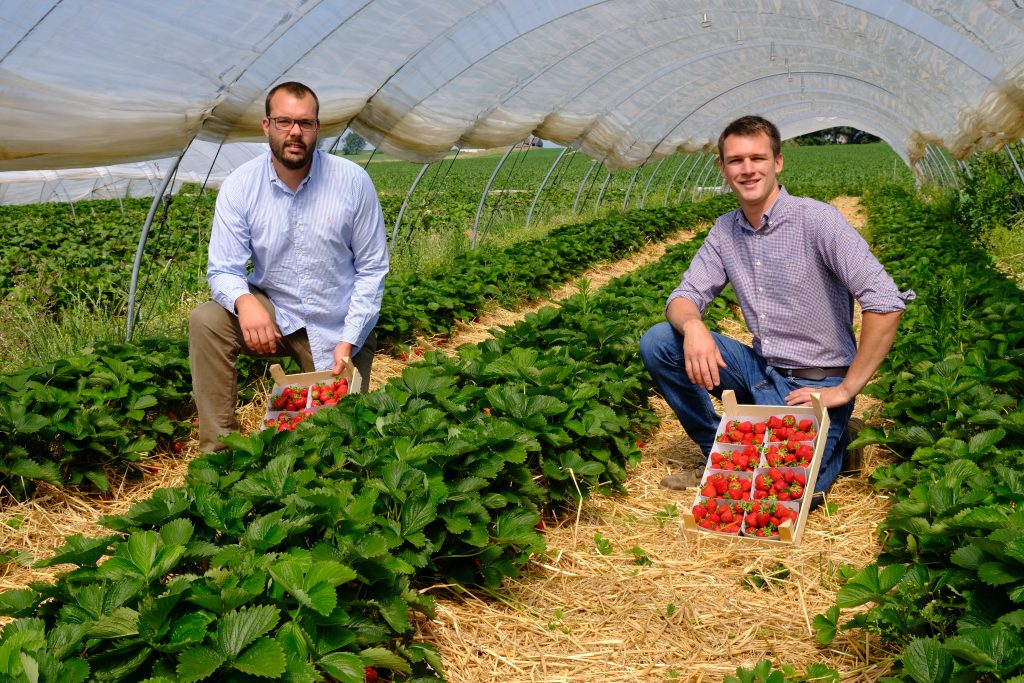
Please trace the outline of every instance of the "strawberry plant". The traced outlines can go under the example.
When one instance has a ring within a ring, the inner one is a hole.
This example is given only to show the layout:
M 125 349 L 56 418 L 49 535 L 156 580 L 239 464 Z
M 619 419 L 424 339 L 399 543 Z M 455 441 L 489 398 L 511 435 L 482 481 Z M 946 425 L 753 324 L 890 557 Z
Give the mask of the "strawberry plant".
M 662 314 L 662 304 L 700 240 L 671 249 L 666 258 L 594 295 L 577 295 L 558 310 L 544 309 L 481 345 L 462 347 L 454 358 L 432 352 L 378 392 L 355 395 L 305 420 L 296 431 L 264 430 L 248 437 L 227 436 L 228 449 L 193 460 L 184 486 L 159 490 L 125 514 L 103 520 L 116 534 L 96 539 L 70 538 L 48 563 L 75 566 L 54 582 L 0 595 L 0 611 L 20 619 L 14 624 L 45 622 L 48 633 L 61 633 L 61 649 L 51 653 L 31 652 L 13 638 L 19 626 L 0 635 L 0 645 L 37 661 L 86 659 L 92 676 L 113 680 L 165 676 L 173 681 L 242 676 L 258 671 L 267 678 L 359 680 L 370 667 L 388 677 L 430 679 L 442 670 L 434 650 L 414 642 L 410 609 L 431 613 L 430 598 L 413 589 L 415 582 L 452 581 L 496 585 L 545 548 L 540 513 L 596 491 L 620 490 L 628 466 L 640 458 L 635 431 L 653 423 L 646 402 L 651 386 L 635 352 L 639 335 Z M 635 313 L 627 325 L 618 314 L 625 301 Z
M 836 606 L 814 620 L 821 640 L 829 643 L 839 631 L 862 627 L 901 645 L 899 681 L 1007 680 L 1024 673 L 1024 627 L 1019 616 L 1024 594 L 1024 558 L 1019 550 L 1024 531 L 1020 501 L 1024 499 L 1024 428 L 1024 408 L 1021 404 L 1024 327 L 1021 291 L 991 267 L 991 260 L 950 221 L 901 191 L 876 192 L 868 203 L 874 239 L 894 278 L 914 286 L 920 299 L 907 310 L 893 349 L 869 393 L 885 400 L 886 426 L 863 431 L 855 446 L 877 442 L 894 453 L 897 462 L 877 469 L 872 480 L 896 501 L 879 527 L 884 549 L 876 562 L 850 577 L 838 592 Z M 873 606 L 842 622 L 841 610 L 867 604 Z
M 19 498 L 31 494 L 33 479 L 59 486 L 89 482 L 104 492 L 109 488 L 104 468 L 125 461 L 136 461 L 162 443 L 170 443 L 188 434 L 189 424 L 181 419 L 187 415 L 191 381 L 183 343 L 172 340 L 148 340 L 133 344 L 103 344 L 41 367 L 33 367 L 0 377 L 0 433 L 4 437 L 0 446 L 0 484 Z

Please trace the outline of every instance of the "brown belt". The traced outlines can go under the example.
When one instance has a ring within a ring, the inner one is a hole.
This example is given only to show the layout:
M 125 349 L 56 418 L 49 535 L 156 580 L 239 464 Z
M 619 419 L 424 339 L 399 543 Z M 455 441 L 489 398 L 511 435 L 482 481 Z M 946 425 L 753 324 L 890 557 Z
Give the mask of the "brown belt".
M 772 366 L 775 371 L 786 377 L 793 377 L 814 380 L 822 380 L 828 377 L 845 377 L 849 367 L 834 367 L 824 368 L 820 367 L 810 368 L 784 368 Z

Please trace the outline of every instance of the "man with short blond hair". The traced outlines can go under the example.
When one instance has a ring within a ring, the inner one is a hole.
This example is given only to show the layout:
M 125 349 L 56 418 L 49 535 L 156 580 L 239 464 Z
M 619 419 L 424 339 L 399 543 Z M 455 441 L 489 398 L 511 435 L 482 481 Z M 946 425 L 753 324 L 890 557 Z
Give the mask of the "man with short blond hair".
M 709 455 L 720 419 L 708 395 L 721 396 L 723 389 L 734 389 L 739 403 L 766 405 L 811 405 L 811 393 L 818 392 L 829 411 L 830 426 L 815 489 L 820 493 L 828 490 L 841 470 L 848 437 L 846 430 L 856 399 L 890 349 L 906 301 L 913 299 L 913 292 L 900 292 L 857 231 L 829 204 L 790 195 L 777 181 L 783 166 L 780 132 L 770 121 L 758 116 L 746 116 L 729 123 L 718 140 L 720 171 L 741 206 L 718 219 L 666 304 L 666 321 L 651 328 L 641 340 L 641 356 L 658 389 L 675 412 L 689 436 Z M 702 317 L 707 305 L 731 282 L 748 328 L 753 334 L 752 347 L 707 329 Z M 853 330 L 854 299 L 862 305 L 863 317 L 859 346 Z

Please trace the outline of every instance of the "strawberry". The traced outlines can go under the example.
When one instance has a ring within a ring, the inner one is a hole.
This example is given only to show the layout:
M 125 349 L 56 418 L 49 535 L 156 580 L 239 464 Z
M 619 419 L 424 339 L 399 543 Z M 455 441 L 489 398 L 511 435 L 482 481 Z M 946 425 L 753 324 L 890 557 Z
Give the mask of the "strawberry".
M 799 431 L 807 433 L 813 429 L 813 424 L 812 420 L 808 419 L 804 419 L 799 421 L 798 426 Z
M 736 428 L 739 431 L 745 433 L 753 433 L 753 424 L 749 421 L 745 421 L 738 424 Z
M 701 490 L 701 495 L 709 498 L 713 498 L 717 495 L 717 491 L 712 483 L 707 483 Z

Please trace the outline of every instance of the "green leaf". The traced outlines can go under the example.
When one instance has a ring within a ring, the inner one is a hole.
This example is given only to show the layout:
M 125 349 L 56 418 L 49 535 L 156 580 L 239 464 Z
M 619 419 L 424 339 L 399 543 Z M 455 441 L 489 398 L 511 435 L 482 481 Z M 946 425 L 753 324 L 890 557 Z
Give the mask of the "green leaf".
M 18 459 L 8 465 L 11 476 L 21 477 L 46 482 L 59 488 L 63 488 L 63 483 L 57 463 L 53 462 L 38 463 L 28 459 Z
M 883 602 L 887 593 L 896 585 L 906 572 L 906 568 L 901 565 L 890 565 L 880 572 L 876 563 L 867 566 L 848 581 L 837 593 L 836 604 L 841 608 L 848 608 L 855 607 L 868 602 Z
M 408 662 L 403 658 L 390 650 L 380 647 L 372 647 L 361 651 L 360 654 L 366 666 L 370 666 L 389 669 L 398 673 L 407 674 L 411 673 L 411 668 Z
M 319 669 L 336 680 L 340 683 L 364 683 L 366 666 L 362 658 L 354 654 L 334 652 L 321 657 L 316 663 Z
M 918 683 L 942 683 L 949 680 L 953 671 L 953 658 L 938 642 L 930 638 L 913 640 L 902 653 L 901 658 L 903 662 L 905 673 Z
M 89 628 L 88 635 L 93 638 L 120 638 L 138 634 L 138 627 L 139 613 L 127 607 L 119 607 L 102 617 Z
M 212 675 L 225 661 L 225 657 L 211 648 L 201 646 L 191 648 L 183 652 L 179 656 L 176 670 L 180 683 L 190 683 L 203 680 Z
M 837 633 L 840 613 L 840 608 L 836 605 L 832 605 L 825 613 L 816 615 L 812 621 L 812 625 L 816 632 L 816 638 L 819 643 L 825 645 L 830 644 L 834 639 Z
M 186 545 L 191 539 L 194 529 L 191 521 L 186 518 L 181 518 L 170 521 L 161 528 L 159 533 L 161 541 L 166 545 Z
M 409 606 L 406 600 L 400 596 L 394 596 L 389 598 L 373 601 L 378 607 L 381 614 L 390 626 L 394 629 L 396 633 L 403 634 L 409 629 L 410 625 L 408 613 Z
M 192 645 L 202 643 L 208 632 L 208 625 L 217 619 L 213 614 L 203 611 L 194 611 L 178 619 L 172 627 L 168 643 L 174 646 Z
M 12 589 L 0 593 L 0 615 L 19 617 L 20 616 L 27 616 L 35 607 L 37 600 L 41 600 L 43 596 L 30 589 Z
M 995 561 L 983 563 L 978 569 L 978 577 L 987 584 L 993 586 L 998 586 L 1013 583 L 1022 579 L 1020 568 L 1004 563 Z
M 983 454 L 996 446 L 1006 435 L 1005 430 L 999 428 L 982 432 L 973 436 L 969 443 L 969 452 L 973 455 Z
M 217 631 L 217 639 L 222 653 L 229 658 L 234 659 L 247 646 L 257 638 L 268 632 L 277 625 L 279 618 L 279 609 L 268 605 L 262 605 L 249 608 L 244 607 L 223 616 L 220 620 Z
M 264 637 L 257 640 L 240 655 L 232 664 L 235 669 L 251 675 L 267 678 L 277 678 L 285 671 L 286 663 L 284 651 L 275 640 Z

